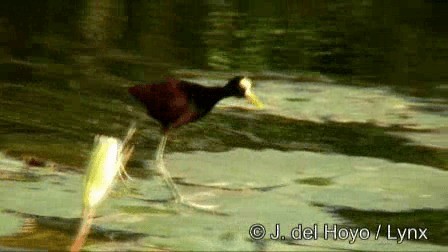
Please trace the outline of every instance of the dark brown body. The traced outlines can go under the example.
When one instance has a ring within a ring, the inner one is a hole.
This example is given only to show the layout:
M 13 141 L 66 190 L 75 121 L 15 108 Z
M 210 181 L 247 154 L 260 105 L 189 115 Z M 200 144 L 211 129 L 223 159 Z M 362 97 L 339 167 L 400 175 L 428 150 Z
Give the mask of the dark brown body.
M 185 124 L 198 120 L 207 114 L 214 106 L 220 100 L 226 97 L 234 95 L 229 89 L 224 87 L 206 87 L 193 83 L 172 79 L 168 79 L 167 81 L 159 83 L 143 85 L 137 85 L 129 88 L 129 92 L 142 103 L 145 105 L 148 115 L 160 122 L 163 130 L 166 131 L 172 128 L 176 128 Z

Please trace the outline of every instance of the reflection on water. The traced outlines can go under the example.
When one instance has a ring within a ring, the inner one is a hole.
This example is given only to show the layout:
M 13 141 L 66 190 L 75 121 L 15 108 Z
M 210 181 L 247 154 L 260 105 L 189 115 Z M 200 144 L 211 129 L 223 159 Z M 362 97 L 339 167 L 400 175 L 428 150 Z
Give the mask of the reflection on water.
M 109 74 L 135 80 L 146 80 L 166 76 L 174 67 L 237 71 L 271 71 L 290 72 L 315 71 L 327 74 L 338 74 L 355 82 L 360 80 L 401 87 L 419 95 L 436 95 L 446 91 L 447 74 L 444 70 L 448 53 L 448 36 L 445 11 L 448 7 L 446 1 L 414 1 L 398 2 L 364 1 L 355 2 L 335 1 L 331 3 L 311 1 L 261 2 L 256 1 L 188 2 L 166 1 L 160 2 L 103 0 L 80 2 L 70 5 L 55 1 L 38 2 L 28 1 L 3 1 L 0 15 L 3 66 L 3 78 L 10 80 L 18 78 L 36 81 L 34 74 L 39 66 L 53 72 L 49 78 L 55 78 L 54 71 L 65 79 L 76 78 L 95 70 L 103 70 Z M 10 57 L 27 61 L 27 65 L 10 63 Z M 445 87 L 442 91 L 436 88 L 443 83 Z
M 126 92 L 128 86 L 171 76 L 199 82 L 206 85 L 223 85 L 229 77 L 239 74 L 249 74 L 256 82 L 256 91 L 267 106 L 264 111 L 252 111 L 237 100 L 222 101 L 210 116 L 173 133 L 168 141 L 167 152 L 176 169 L 193 160 L 188 172 L 178 169 L 177 181 L 183 189 L 218 188 L 203 181 L 194 181 L 194 176 L 217 183 L 222 179 L 228 184 L 245 177 L 241 184 L 261 183 L 260 187 L 273 190 L 250 192 L 229 190 L 217 196 L 232 213 L 224 222 L 219 216 L 206 217 L 192 213 L 193 221 L 173 213 L 175 220 L 155 217 L 148 206 L 136 204 L 135 199 L 128 199 L 133 204 L 109 207 L 108 212 L 126 215 L 130 223 L 118 223 L 112 230 L 130 229 L 136 232 L 148 232 L 146 222 L 161 229 L 150 231 L 157 236 L 141 243 L 157 244 L 156 248 L 196 249 L 204 245 L 200 240 L 209 224 L 226 224 L 230 229 L 216 238 L 222 243 L 214 249 L 227 248 L 232 241 L 235 249 L 254 249 L 254 245 L 232 231 L 241 228 L 241 220 L 254 220 L 247 207 L 261 205 L 260 215 L 275 223 L 270 213 L 279 211 L 283 221 L 292 216 L 281 210 L 279 206 L 308 209 L 304 219 L 330 220 L 325 211 L 309 204 L 317 197 L 324 203 L 362 208 L 369 202 L 381 201 L 386 205 L 397 199 L 400 206 L 445 208 L 441 200 L 446 197 L 440 186 L 448 168 L 447 136 L 448 54 L 447 2 L 419 0 L 386 2 L 369 0 L 357 1 L 145 1 L 85 0 L 68 4 L 62 1 L 5 0 L 0 2 L 0 151 L 27 160 L 40 160 L 54 171 L 81 170 L 95 134 L 103 134 L 121 137 L 132 119 L 138 122 L 137 152 L 131 163 L 130 172 L 140 179 L 136 184 L 145 183 L 153 177 L 153 171 L 143 170 L 141 164 L 151 158 L 159 137 L 159 127 Z M 48 181 L 29 172 L 3 171 L 12 165 L 6 161 L 0 171 L 0 181 L 28 196 L 26 183 L 38 184 L 35 196 L 45 198 Z M 38 204 L 16 205 L 15 200 L 7 198 L 8 207 L 16 211 L 47 216 L 78 217 L 78 213 L 66 207 L 77 205 L 71 202 L 49 212 Z M 197 234 L 181 241 L 173 239 L 173 234 L 184 235 L 192 230 L 170 230 L 166 224 L 195 222 Z M 286 181 L 264 185 L 259 181 L 247 181 L 259 175 L 267 176 L 266 182 L 278 177 L 278 169 L 291 169 Z M 142 201 L 146 203 L 166 197 L 160 185 L 150 180 L 151 189 Z M 234 168 L 242 164 L 250 168 L 252 155 L 268 156 L 259 171 Z M 235 162 L 231 173 L 215 174 L 213 167 L 229 161 Z M 410 171 L 425 179 L 414 191 L 405 190 L 413 176 Z M 288 244 L 272 244 L 267 242 L 261 247 L 273 250 L 291 249 Z M 57 181 L 66 187 L 70 180 L 73 192 L 77 191 L 77 177 Z M 342 155 L 332 165 L 330 172 L 324 170 L 332 155 Z M 20 246 L 15 236 L 8 237 L 4 246 Z M 406 170 L 387 185 L 385 179 L 394 177 L 392 170 Z M 272 161 L 277 155 L 289 158 L 282 166 Z M 360 168 L 351 164 L 359 157 L 367 159 Z M 209 159 L 194 151 L 218 152 Z M 130 210 L 144 220 L 139 222 L 128 216 Z M 434 243 L 445 246 L 444 235 L 440 235 Z M 369 180 L 380 183 L 367 189 L 363 187 Z M 240 197 L 247 197 L 247 206 L 241 206 Z M 266 206 L 266 200 L 273 200 L 278 206 Z M 12 217 L 0 211 L 1 221 Z M 306 160 L 316 162 L 302 175 L 308 164 Z M 296 200 L 298 190 L 307 201 Z M 339 179 L 339 175 L 352 176 L 350 180 Z M 54 199 L 69 198 L 63 192 Z M 0 191 L 7 195 L 10 189 L 0 187 Z M 371 206 L 387 212 L 389 207 Z M 20 224 L 17 216 L 11 230 Z M 370 216 L 369 209 L 358 215 Z M 46 238 L 33 237 L 44 244 Z M 386 170 L 387 177 L 375 172 Z M 200 171 L 210 177 L 196 176 Z M 363 224 L 365 220 L 361 218 L 353 221 Z M 348 192 L 345 183 L 353 185 Z M 136 210 L 146 213 L 142 218 Z M 244 172 L 256 172 L 249 177 Z M 178 157 L 186 159 L 179 164 Z

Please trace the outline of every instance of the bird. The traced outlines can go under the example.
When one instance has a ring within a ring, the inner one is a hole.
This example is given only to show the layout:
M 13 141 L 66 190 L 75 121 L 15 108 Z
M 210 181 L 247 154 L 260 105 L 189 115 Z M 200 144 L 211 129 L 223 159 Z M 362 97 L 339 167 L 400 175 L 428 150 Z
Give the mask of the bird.
M 223 86 L 208 87 L 192 82 L 170 78 L 164 81 L 150 84 L 142 84 L 133 86 L 128 89 L 130 94 L 146 107 L 148 115 L 160 123 L 162 136 L 157 150 L 155 159 L 163 179 L 170 189 L 176 201 L 182 202 L 183 198 L 179 192 L 163 162 L 163 155 L 168 135 L 168 133 L 172 130 L 196 121 L 207 115 L 220 100 L 229 97 L 245 98 L 254 105 L 259 108 L 263 108 L 264 105 L 252 91 L 252 80 L 244 76 L 236 76 L 231 79 Z

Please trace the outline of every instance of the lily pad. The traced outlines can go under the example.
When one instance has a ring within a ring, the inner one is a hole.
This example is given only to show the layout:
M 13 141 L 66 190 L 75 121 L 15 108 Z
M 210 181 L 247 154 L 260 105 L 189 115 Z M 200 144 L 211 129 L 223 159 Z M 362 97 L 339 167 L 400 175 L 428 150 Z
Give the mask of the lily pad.
M 19 218 L 15 216 L 10 216 L 12 215 L 2 212 L 0 212 L 0 236 L 11 235 L 11 234 L 19 232 L 23 223 L 23 219 Z

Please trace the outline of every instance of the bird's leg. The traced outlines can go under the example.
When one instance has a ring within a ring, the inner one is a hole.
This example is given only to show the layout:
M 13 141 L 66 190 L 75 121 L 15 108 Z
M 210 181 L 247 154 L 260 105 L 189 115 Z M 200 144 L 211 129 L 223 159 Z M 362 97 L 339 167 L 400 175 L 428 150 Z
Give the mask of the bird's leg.
M 166 168 L 163 160 L 163 156 L 166 143 L 167 139 L 167 133 L 163 134 L 156 153 L 156 163 L 159 170 L 167 186 L 169 187 L 170 191 L 177 202 L 181 202 L 184 200 L 183 199 L 178 190 L 175 184 L 172 179 L 170 174 Z
M 197 204 L 184 199 L 178 190 L 176 186 L 164 164 L 163 157 L 165 147 L 167 139 L 167 134 L 166 130 L 163 134 L 156 153 L 156 164 L 161 174 L 164 181 L 169 188 L 172 195 L 175 199 L 175 202 L 191 208 L 197 209 L 201 211 L 212 212 L 214 213 L 215 206 L 210 206 Z
M 164 151 L 166 144 L 167 138 L 167 134 L 164 133 L 161 138 L 161 140 L 157 149 L 156 154 L 156 162 L 158 162 L 163 161 L 163 157 Z

